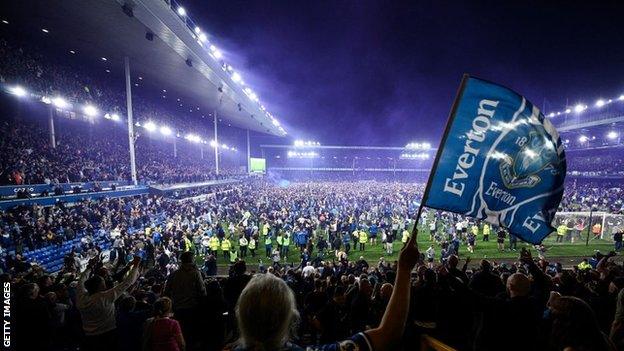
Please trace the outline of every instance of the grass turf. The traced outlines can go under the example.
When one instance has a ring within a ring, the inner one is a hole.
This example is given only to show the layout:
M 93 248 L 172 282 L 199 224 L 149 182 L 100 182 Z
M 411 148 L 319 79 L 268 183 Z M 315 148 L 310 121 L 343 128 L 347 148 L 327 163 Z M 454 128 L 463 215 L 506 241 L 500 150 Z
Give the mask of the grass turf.
M 561 257 L 578 258 L 578 260 L 567 260 L 571 262 L 580 261 L 582 257 L 588 257 L 594 254 L 596 250 L 606 253 L 614 249 L 613 241 L 590 238 L 589 245 L 586 246 L 585 232 L 580 240 L 573 242 L 556 243 L 556 234 L 551 235 L 542 242 L 547 249 L 545 257 Z M 474 253 L 469 252 L 465 243 L 460 244 L 459 255 L 462 259 L 469 255 L 474 262 L 481 259 L 513 259 L 518 258 L 520 250 L 524 247 L 530 250 L 534 258 L 539 256 L 533 245 L 517 240 L 517 251 L 509 250 L 509 241 L 506 237 L 504 251 L 499 251 L 496 240 L 496 234 L 493 230 L 488 242 L 483 242 L 481 232 L 477 237 Z M 359 251 L 352 241 L 349 256 L 349 260 L 357 260 L 362 255 L 370 264 L 378 261 L 380 257 L 385 257 L 386 261 L 390 262 L 398 259 L 398 254 L 403 244 L 400 240 L 401 235 L 399 233 L 399 240 L 394 242 L 394 254 L 386 255 L 379 237 L 376 245 L 371 245 L 367 243 L 364 251 Z M 256 248 L 256 257 L 251 257 L 249 250 L 245 259 L 248 265 L 257 265 L 261 259 L 265 266 L 270 265 L 271 261 L 265 254 L 264 241 L 260 240 L 261 244 Z M 429 235 L 429 230 L 421 227 L 417 242 L 422 253 L 432 244 Z M 300 251 L 293 245 L 291 239 L 290 252 L 285 261 L 282 257 L 282 262 L 299 264 L 300 260 Z M 223 257 L 223 253 L 219 250 L 217 261 L 219 265 L 226 265 L 230 262 Z M 437 244 L 433 244 L 436 251 L 436 262 L 439 261 L 441 247 Z M 334 256 L 333 250 L 326 250 L 325 258 L 331 260 Z M 238 247 L 237 240 L 231 240 L 235 247 Z M 197 263 L 204 263 L 201 254 Z M 314 248 L 313 257 L 319 252 Z M 227 226 L 223 228 L 227 231 Z

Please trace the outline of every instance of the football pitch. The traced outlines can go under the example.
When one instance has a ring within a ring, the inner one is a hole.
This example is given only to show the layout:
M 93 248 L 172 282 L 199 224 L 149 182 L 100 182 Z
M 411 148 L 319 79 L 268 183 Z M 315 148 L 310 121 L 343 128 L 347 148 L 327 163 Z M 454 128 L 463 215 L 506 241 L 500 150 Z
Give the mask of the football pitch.
M 565 241 L 561 243 L 556 243 L 556 234 L 553 233 L 542 242 L 546 249 L 545 254 L 546 259 L 553 258 L 569 258 L 567 263 L 579 261 L 583 258 L 591 256 L 597 251 L 606 253 L 614 249 L 612 240 L 590 238 L 586 246 L 586 233 L 581 234 L 581 238 L 576 238 L 575 242 Z M 467 246 L 463 241 L 460 245 L 459 255 L 462 260 L 469 256 L 474 264 L 482 259 L 501 260 L 512 260 L 518 258 L 520 250 L 524 247 L 531 251 L 534 258 L 539 256 L 533 245 L 518 240 L 516 251 L 509 250 L 509 237 L 505 239 L 503 252 L 498 249 L 496 233 L 490 235 L 489 241 L 485 242 L 480 231 L 475 246 L 474 253 L 469 252 Z M 376 264 L 381 257 L 390 262 L 398 259 L 398 254 L 403 245 L 400 239 L 395 241 L 393 247 L 393 254 L 387 255 L 379 237 L 377 244 L 372 245 L 368 242 L 362 252 L 352 241 L 348 260 L 356 260 L 362 257 L 371 264 Z M 431 241 L 428 228 L 421 228 L 417 241 L 422 254 L 431 244 L 435 250 L 435 261 L 439 263 L 441 246 Z M 249 253 L 243 258 L 251 269 L 262 261 L 265 266 L 271 265 L 271 259 L 267 257 L 262 238 L 253 258 Z M 282 257 L 281 262 L 299 264 L 301 260 L 299 249 L 291 243 L 288 257 Z M 335 259 L 333 250 L 327 249 L 322 257 L 323 261 Z M 230 262 L 223 257 L 223 253 L 220 249 L 217 260 L 219 265 L 226 265 Z M 315 247 L 311 258 L 317 257 L 318 251 Z M 237 240 L 232 239 L 233 246 L 238 248 Z M 203 259 L 198 256 L 198 262 L 203 263 Z M 273 246 L 277 245 L 274 240 Z

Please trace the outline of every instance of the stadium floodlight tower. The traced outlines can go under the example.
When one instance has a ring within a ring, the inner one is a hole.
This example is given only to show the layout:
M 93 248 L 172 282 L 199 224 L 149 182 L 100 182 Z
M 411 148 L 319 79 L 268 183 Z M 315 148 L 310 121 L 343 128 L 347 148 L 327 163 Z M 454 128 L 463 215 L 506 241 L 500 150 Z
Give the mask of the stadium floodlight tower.
M 45 37 L 46 46 L 81 57 L 84 62 L 91 60 L 92 67 L 100 67 L 108 73 L 124 71 L 126 99 L 126 116 L 132 181 L 137 184 L 135 148 L 137 122 L 133 113 L 132 89 L 142 89 L 167 92 L 168 96 L 183 99 L 186 112 L 190 106 L 195 111 L 213 111 L 214 140 L 218 141 L 219 123 L 246 130 L 283 137 L 287 134 L 282 125 L 264 106 L 258 94 L 243 80 L 244 74 L 235 70 L 227 61 L 228 55 L 218 47 L 218 38 L 204 32 L 201 25 L 189 10 L 175 1 L 149 0 L 132 1 L 128 0 L 103 1 L 99 0 L 66 0 L 52 4 L 44 0 L 22 0 L 19 6 L 10 6 L 2 15 L 14 22 L 28 23 L 31 28 L 50 28 Z M 199 118 L 191 123 L 191 130 L 185 130 L 167 120 L 172 136 L 192 132 L 205 136 L 212 127 Z M 72 110 L 73 100 L 66 109 L 60 97 L 47 96 L 40 99 L 54 110 Z M 28 87 L 12 89 L 13 95 L 29 97 Z M 215 151 L 215 171 L 219 172 L 219 155 Z M 82 113 L 97 115 L 97 110 L 89 109 Z M 155 124 L 160 127 L 164 121 L 154 120 Z M 101 112 L 107 106 L 96 106 Z M 189 118 L 186 114 L 178 117 Z M 76 101 L 80 105 L 86 101 Z M 207 113 L 202 119 L 209 118 Z

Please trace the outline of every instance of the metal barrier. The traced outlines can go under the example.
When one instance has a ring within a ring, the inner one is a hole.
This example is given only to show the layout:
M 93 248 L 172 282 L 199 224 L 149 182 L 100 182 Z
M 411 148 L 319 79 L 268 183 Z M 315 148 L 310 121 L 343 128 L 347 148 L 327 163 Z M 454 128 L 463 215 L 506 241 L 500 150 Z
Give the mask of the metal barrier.
M 452 347 L 433 337 L 423 334 L 421 337 L 420 351 L 456 351 L 456 349 Z

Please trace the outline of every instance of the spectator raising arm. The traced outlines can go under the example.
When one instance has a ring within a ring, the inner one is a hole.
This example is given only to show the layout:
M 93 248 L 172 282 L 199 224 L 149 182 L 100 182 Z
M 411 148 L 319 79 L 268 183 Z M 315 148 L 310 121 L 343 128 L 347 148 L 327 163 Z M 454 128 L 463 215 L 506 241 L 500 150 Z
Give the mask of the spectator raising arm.
M 400 253 L 399 258 L 397 274 L 395 281 L 395 286 L 380 324 L 378 328 L 366 331 L 367 335 L 370 339 L 374 350 L 394 350 L 400 342 L 405 326 L 409 309 L 410 293 L 411 288 L 410 283 L 411 272 L 418 261 L 420 256 L 416 241 L 417 231 L 410 238 Z

